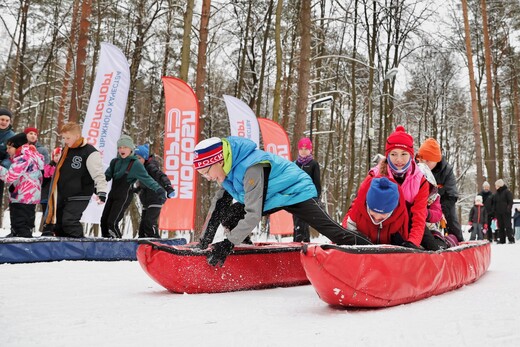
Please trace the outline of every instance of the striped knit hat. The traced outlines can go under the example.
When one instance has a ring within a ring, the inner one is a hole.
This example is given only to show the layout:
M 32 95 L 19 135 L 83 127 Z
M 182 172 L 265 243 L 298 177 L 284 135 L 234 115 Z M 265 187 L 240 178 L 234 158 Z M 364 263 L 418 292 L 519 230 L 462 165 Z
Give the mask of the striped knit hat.
M 210 166 L 214 164 L 223 160 L 223 144 L 221 139 L 217 137 L 211 137 L 213 138 L 206 139 L 200 142 L 195 146 L 194 153 L 194 157 L 193 164 L 197 170 Z

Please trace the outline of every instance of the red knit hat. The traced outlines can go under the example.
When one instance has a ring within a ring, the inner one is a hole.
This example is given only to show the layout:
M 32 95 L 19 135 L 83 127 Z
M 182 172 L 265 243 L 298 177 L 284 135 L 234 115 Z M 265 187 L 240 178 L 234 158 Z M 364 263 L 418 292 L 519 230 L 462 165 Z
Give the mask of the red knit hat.
M 61 155 L 62 150 L 61 147 L 57 147 L 52 151 L 52 156 L 55 157 L 53 156 Z
M 34 133 L 38 134 L 38 129 L 35 127 L 26 127 L 24 131 L 25 134 L 28 134 L 30 132 L 36 132 Z
M 388 136 L 385 147 L 385 156 L 388 156 L 389 152 L 394 149 L 401 149 L 409 152 L 412 157 L 414 154 L 414 141 L 412 136 L 406 132 L 403 126 L 400 125 L 396 127 L 395 131 Z
M 431 138 L 427 138 L 424 142 L 420 147 L 418 151 L 418 158 L 438 163 L 442 160 L 442 156 L 441 149 L 439 144 L 436 139 Z
M 299 140 L 298 144 L 298 148 L 299 150 L 305 147 L 307 149 L 312 150 L 313 146 L 311 140 L 308 138 L 303 138 Z
M 200 142 L 195 146 L 194 153 L 194 157 L 193 164 L 197 170 L 210 166 L 218 162 L 223 160 L 223 144 L 221 139 L 217 137 L 211 137 L 213 138 L 206 139 Z

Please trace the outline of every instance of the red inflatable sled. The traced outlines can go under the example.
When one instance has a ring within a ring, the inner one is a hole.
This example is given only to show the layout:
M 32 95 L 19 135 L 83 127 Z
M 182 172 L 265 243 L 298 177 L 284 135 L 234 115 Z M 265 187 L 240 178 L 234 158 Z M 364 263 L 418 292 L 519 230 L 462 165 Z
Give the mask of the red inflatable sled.
M 309 283 L 300 261 L 301 243 L 261 243 L 249 246 L 241 245 L 234 248 L 233 253 L 229 255 L 222 267 L 213 267 L 207 264 L 206 257 L 210 251 L 193 248 L 194 244 L 179 246 L 168 246 L 149 241 L 143 241 L 139 246 L 137 252 L 137 259 L 146 273 L 159 284 L 174 293 L 214 293 L 301 285 Z
M 452 290 L 473 282 L 480 278 L 489 269 L 491 250 L 489 242 L 485 241 L 462 242 L 459 246 L 442 251 L 434 252 L 423 251 L 388 245 L 362 246 L 308 245 L 303 248 L 301 256 L 302 264 L 310 281 L 320 298 L 327 303 L 334 306 L 357 307 L 387 307 L 415 301 Z

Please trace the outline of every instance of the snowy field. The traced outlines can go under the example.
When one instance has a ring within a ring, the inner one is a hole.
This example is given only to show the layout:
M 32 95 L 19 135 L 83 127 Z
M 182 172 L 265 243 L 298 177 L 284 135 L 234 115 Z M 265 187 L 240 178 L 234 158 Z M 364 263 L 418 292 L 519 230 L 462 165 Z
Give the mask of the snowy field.
M 218 294 L 199 294 L 193 295 L 171 294 L 149 278 L 140 267 L 139 262 L 101 262 L 69 261 L 46 263 L 0 265 L 0 346 L 255 346 L 520 346 L 520 245 L 494 245 L 490 269 L 477 282 L 448 293 L 413 303 L 385 309 L 334 309 L 320 300 L 310 285 L 296 287 Z

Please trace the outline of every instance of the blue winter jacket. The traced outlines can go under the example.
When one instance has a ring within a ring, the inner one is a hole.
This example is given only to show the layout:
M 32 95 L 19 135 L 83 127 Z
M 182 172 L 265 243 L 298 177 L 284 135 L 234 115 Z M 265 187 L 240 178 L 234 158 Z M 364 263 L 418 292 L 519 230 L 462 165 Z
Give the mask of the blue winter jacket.
M 243 203 L 245 194 L 243 178 L 247 169 L 252 166 L 259 163 L 270 163 L 271 167 L 268 182 L 267 196 L 265 197 L 264 212 L 272 209 L 295 204 L 313 198 L 317 197 L 317 191 L 309 175 L 295 164 L 277 155 L 256 149 L 256 144 L 251 140 L 240 137 L 231 136 L 227 138 L 223 139 L 224 169 L 227 173 L 226 178 L 222 184 L 223 188 L 236 200 Z

